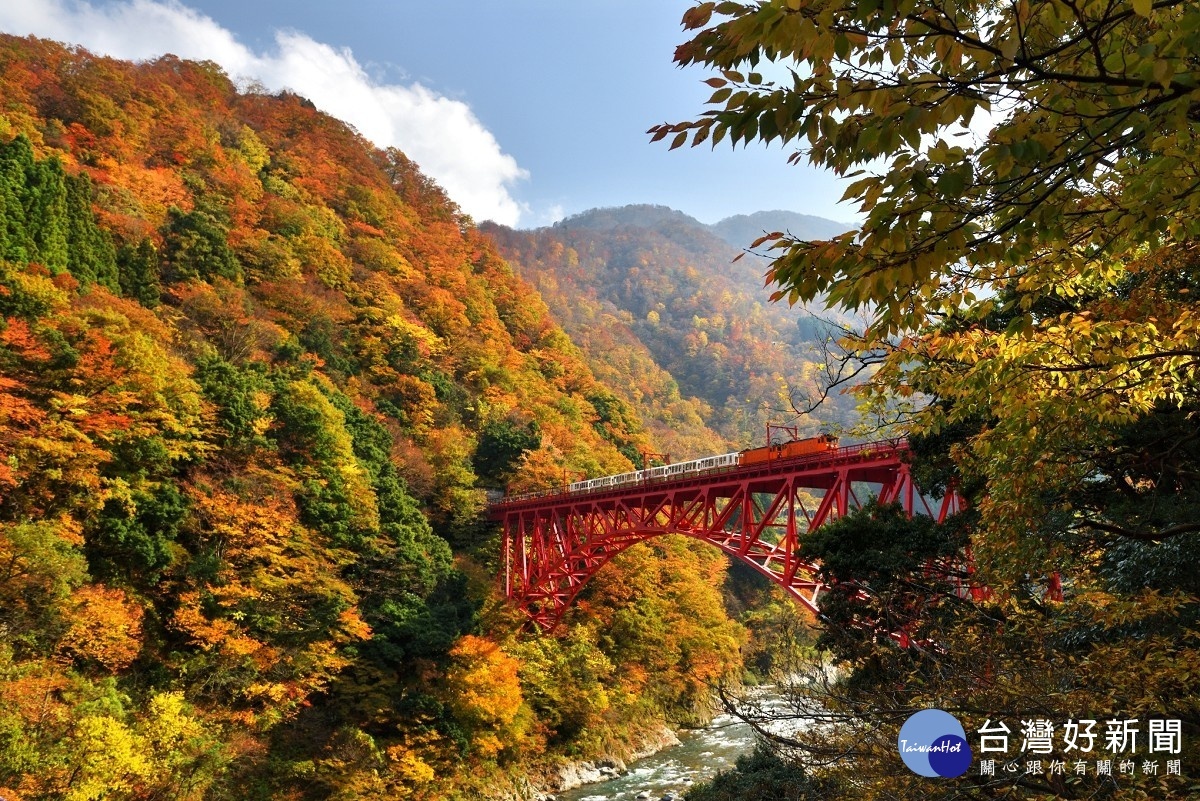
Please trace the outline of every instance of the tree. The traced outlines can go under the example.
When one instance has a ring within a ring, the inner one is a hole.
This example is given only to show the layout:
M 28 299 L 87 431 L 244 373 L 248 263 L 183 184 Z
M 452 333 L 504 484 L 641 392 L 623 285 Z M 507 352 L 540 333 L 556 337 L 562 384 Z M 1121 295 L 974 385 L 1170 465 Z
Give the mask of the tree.
M 870 325 L 845 343 L 879 365 L 863 394 L 895 412 L 922 455 L 949 461 L 975 515 L 964 531 L 992 599 L 980 604 L 942 604 L 920 621 L 937 647 L 911 654 L 842 629 L 848 681 L 827 703 L 847 720 L 840 736 L 806 738 L 815 754 L 853 753 L 855 798 L 914 792 L 905 776 L 889 775 L 899 722 L 918 707 L 953 708 L 974 726 L 979 713 L 1064 720 L 1088 705 L 1144 718 L 1165 711 L 1196 727 L 1193 679 L 1184 665 L 1196 652 L 1197 588 L 1171 565 L 1196 558 L 1197 480 L 1189 468 L 1198 413 L 1200 327 L 1196 313 L 1199 184 L 1196 180 L 1200 11 L 1193 3 L 1137 1 L 1108 3 L 1019 0 L 1011 4 L 806 0 L 774 0 L 754 3 L 699 3 L 685 14 L 684 26 L 697 33 L 675 53 L 677 62 L 717 68 L 710 110 L 694 121 L 655 126 L 653 136 L 671 143 L 781 141 L 801 157 L 853 179 L 845 193 L 865 215 L 859 231 L 811 243 L 772 231 L 751 247 L 768 243 L 776 299 L 828 301 L 864 311 Z M 884 597 L 848 597 L 847 616 L 908 614 L 924 602 L 908 588 L 899 611 Z M 1068 797 L 1082 789 L 1051 780 L 995 781 L 990 788 Z M 1185 792 L 1178 784 L 1143 777 L 1129 787 L 1162 798 Z M 845 561 L 839 579 L 881 584 L 874 567 Z M 856 536 L 883 537 L 895 527 L 877 510 Z M 1048 601 L 1046 591 L 1056 570 L 1068 578 L 1064 601 Z M 835 541 L 825 541 L 813 556 L 836 558 Z
M 62 649 L 66 654 L 83 663 L 94 663 L 106 670 L 116 672 L 128 667 L 138 655 L 141 644 L 143 609 L 129 602 L 127 595 L 121 590 L 93 584 L 82 587 L 74 593 L 70 607 L 72 623 L 63 640 Z
M 130 244 L 122 245 L 117 251 L 115 258 L 117 263 L 120 288 L 125 295 L 134 298 L 150 309 L 160 304 L 161 291 L 158 269 L 159 255 L 150 239 L 143 239 L 136 247 Z
M 115 292 L 121 290 L 115 251 L 109 235 L 97 226 L 92 211 L 92 189 L 90 180 L 84 175 L 65 177 L 65 212 L 67 268 L 72 275 L 83 284 L 96 282 Z
M 201 209 L 185 212 L 177 208 L 170 208 L 168 223 L 163 232 L 166 245 L 163 278 L 172 281 L 184 281 L 197 278 L 207 280 L 220 277 L 239 282 L 242 277 L 241 267 L 229 245 L 227 225 L 217 215 Z
M 514 464 L 524 454 L 540 447 L 541 439 L 536 422 L 526 425 L 510 419 L 501 419 L 487 422 L 481 430 L 477 447 L 472 460 L 476 474 L 483 480 L 495 483 L 501 483 L 511 471 Z
M 22 135 L 0 146 L 0 256 L 20 262 L 30 261 L 40 263 L 56 274 L 67 270 L 84 285 L 97 282 L 115 291 L 118 287 L 113 247 L 108 234 L 97 227 L 92 210 L 92 193 L 90 180 L 84 175 L 66 175 L 58 158 L 36 160 L 30 141 Z
M 850 184 L 845 198 L 859 201 L 867 218 L 860 230 L 825 243 L 803 243 L 778 235 L 772 275 L 792 301 L 828 291 L 832 301 L 856 307 L 875 303 L 874 328 L 885 333 L 987 303 L 980 290 L 1017 277 L 1027 291 L 1047 290 L 1067 277 L 1074 286 L 1111 282 L 1114 261 L 1156 244 L 1177 243 L 1199 234 L 1200 191 L 1190 167 L 1196 146 L 1191 128 L 1200 115 L 1191 93 L 1200 79 L 1200 66 L 1192 56 L 1200 39 L 1200 11 L 1183 2 L 1079 3 L 1045 0 L 1001 6 L 979 2 L 960 4 L 773 0 L 751 4 L 702 2 L 684 16 L 685 28 L 701 30 L 675 53 L 679 65 L 702 64 L 722 70 L 723 77 L 711 78 L 713 108 L 698 120 L 651 128 L 658 140 L 674 132 L 673 146 L 729 138 L 733 143 L 778 140 L 800 148 L 795 154 L 843 175 L 885 167 Z M 736 70 L 769 62 L 777 79 Z M 978 131 L 984 116 L 993 124 L 985 134 Z M 728 18 L 706 28 L 714 13 Z
M 773 231 L 771 277 L 780 287 L 775 297 L 809 301 L 824 293 L 834 303 L 869 310 L 871 325 L 860 346 L 893 353 L 878 381 L 889 386 L 908 384 L 903 372 L 914 354 L 928 362 L 991 363 L 969 374 L 971 385 L 946 391 L 977 392 L 980 385 L 1066 381 L 1073 396 L 1104 387 L 1103 415 L 1142 411 L 1194 379 L 1200 324 L 1176 305 L 1133 316 L 1089 309 L 1081 303 L 1136 277 L 1157 274 L 1154 262 L 1189 259 L 1197 233 L 1194 124 L 1200 113 L 1190 93 L 1200 79 L 1200 67 L 1191 56 L 1200 35 L 1200 12 L 1188 4 L 1024 2 L 998 8 L 988 4 L 778 2 L 702 4 L 687 12 L 684 25 L 699 32 L 676 52 L 677 62 L 718 67 L 711 109 L 698 120 L 653 128 L 655 139 L 674 133 L 673 143 L 779 141 L 799 148 L 793 156 L 856 178 L 844 197 L 858 201 L 866 218 L 860 229 L 825 242 L 803 242 Z M 928 335 L 895 346 L 897 336 L 951 320 L 963 322 L 959 337 Z M 1004 330 L 990 329 L 983 321 L 998 306 L 1010 313 Z M 766 75 L 738 70 L 774 63 Z M 727 18 L 707 28 L 714 14 Z
M 1024 472 L 988 473 L 993 496 L 984 522 L 1022 517 L 1031 486 L 1063 452 L 1078 452 L 1162 404 L 1180 408 L 1195 389 L 1200 330 L 1192 299 L 1200 190 L 1191 167 L 1198 153 L 1193 131 L 1200 109 L 1190 95 L 1200 80 L 1200 66 L 1191 55 L 1200 33 L 1200 11 L 1184 3 L 1077 4 L 1048 0 L 995 8 L 988 4 L 785 2 L 752 3 L 700 3 L 684 16 L 685 27 L 699 32 L 676 52 L 677 62 L 720 68 L 710 110 L 697 120 L 652 128 L 657 139 L 676 134 L 671 144 L 779 139 L 815 164 L 858 177 L 845 192 L 867 216 L 860 230 L 823 242 L 801 242 L 777 231 L 769 234 L 776 299 L 811 300 L 823 293 L 831 302 L 866 310 L 871 324 L 853 344 L 882 363 L 872 382 L 878 400 L 923 393 L 946 402 L 926 405 L 909 422 L 928 434 L 970 419 L 988 422 L 968 444 L 980 462 L 1024 465 Z M 1087 467 L 1073 457 L 1067 472 L 1076 480 Z M 737 71 L 767 62 L 766 74 Z
M 803 801 L 825 797 L 817 783 L 813 782 L 800 766 L 783 759 L 765 743 L 757 742 L 753 753 L 737 757 L 736 771 L 725 771 L 718 774 L 711 780 L 688 791 L 685 797 L 686 801 Z
M 495 643 L 474 635 L 464 635 L 450 651 L 452 665 L 447 676 L 449 693 L 447 704 L 455 717 L 470 733 L 473 748 L 483 757 L 492 757 L 507 749 L 516 750 L 525 735 L 523 727 L 527 722 L 519 717 L 522 705 L 518 660 L 507 654 Z

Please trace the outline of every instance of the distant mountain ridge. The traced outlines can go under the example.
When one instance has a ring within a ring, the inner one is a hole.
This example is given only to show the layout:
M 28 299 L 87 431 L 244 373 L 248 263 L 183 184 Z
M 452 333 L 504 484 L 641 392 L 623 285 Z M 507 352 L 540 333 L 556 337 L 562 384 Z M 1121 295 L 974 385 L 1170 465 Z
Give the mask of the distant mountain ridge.
M 730 216 L 712 224 L 706 224 L 680 211 L 662 205 L 634 204 L 620 207 L 607 207 L 588 210 L 561 220 L 550 227 L 563 229 L 582 228 L 599 231 L 612 230 L 622 226 L 636 226 L 665 233 L 683 228 L 689 229 L 694 236 L 696 228 L 701 228 L 739 250 L 747 247 L 766 232 L 782 231 L 801 239 L 827 239 L 853 229 L 856 224 L 784 210 L 770 210 Z
M 736 248 L 744 248 L 764 234 L 777 231 L 788 233 L 802 240 L 819 240 L 828 239 L 851 230 L 856 226 L 852 223 L 840 222 L 820 217 L 781 210 L 772 210 L 732 216 L 707 227 L 717 235 Z

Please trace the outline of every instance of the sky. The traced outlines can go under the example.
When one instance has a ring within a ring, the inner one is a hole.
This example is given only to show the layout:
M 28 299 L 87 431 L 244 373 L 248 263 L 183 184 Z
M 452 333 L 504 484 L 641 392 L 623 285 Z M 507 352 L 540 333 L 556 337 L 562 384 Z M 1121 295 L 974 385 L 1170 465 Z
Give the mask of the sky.
M 712 90 L 701 82 L 712 75 L 700 67 L 680 69 L 672 61 L 673 49 L 687 38 L 678 23 L 690 0 L 342 0 L 335 2 L 272 0 L 6 0 L 0 3 L 0 31 L 56 39 L 119 58 L 141 60 L 166 54 L 218 63 L 241 86 L 254 81 L 272 91 L 290 89 L 352 125 L 375 144 L 404 150 L 471 217 L 526 228 L 546 225 L 591 208 L 641 203 L 671 206 L 709 224 L 731 215 L 782 209 L 839 220 L 855 220 L 855 208 L 838 202 L 845 184 L 830 173 L 786 164 L 790 151 L 778 145 L 668 150 L 666 142 L 651 144 L 646 130 L 654 124 L 696 118 Z

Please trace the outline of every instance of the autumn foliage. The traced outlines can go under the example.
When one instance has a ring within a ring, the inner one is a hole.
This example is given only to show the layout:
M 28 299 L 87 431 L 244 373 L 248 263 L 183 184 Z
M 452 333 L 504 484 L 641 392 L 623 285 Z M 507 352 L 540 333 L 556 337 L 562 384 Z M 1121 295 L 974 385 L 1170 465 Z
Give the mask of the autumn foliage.
M 602 385 L 541 300 L 438 188 L 399 151 L 381 151 L 295 94 L 242 94 L 216 66 L 166 57 L 133 65 L 44 41 L 0 36 L 0 529 L 0 788 L 21 799 L 474 798 L 539 760 L 612 746 L 667 716 L 694 715 L 707 696 L 707 681 L 737 669 L 739 632 L 720 604 L 722 561 L 675 546 L 632 553 L 559 637 L 528 639 L 494 594 L 496 536 L 483 517 L 487 489 L 556 483 L 566 475 L 630 470 L 630 455 L 658 447 L 632 408 Z M 666 651 L 650 648 L 665 621 L 621 616 L 620 576 L 660 576 L 639 585 L 656 612 L 681 621 Z
M 725 440 L 724 451 L 761 442 L 765 426 L 818 404 L 829 382 L 822 340 L 855 320 L 814 304 L 812 313 L 765 303 L 764 266 L 758 258 L 738 259 L 743 254 L 696 220 L 664 207 L 637 205 L 584 212 L 545 228 L 522 232 L 491 224 L 483 226 L 518 273 L 536 287 L 565 328 L 609 386 L 613 397 L 591 400 L 618 432 L 627 416 L 633 412 L 677 460 L 712 453 L 714 439 Z M 837 393 L 799 421 L 813 433 L 831 425 L 849 427 L 854 421 L 855 399 Z

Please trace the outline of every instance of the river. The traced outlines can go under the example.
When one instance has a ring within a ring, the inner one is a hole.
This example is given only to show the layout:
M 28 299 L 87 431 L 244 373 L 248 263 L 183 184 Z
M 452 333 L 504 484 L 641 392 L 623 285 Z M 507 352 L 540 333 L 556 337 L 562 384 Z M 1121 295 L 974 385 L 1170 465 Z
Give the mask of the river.
M 629 772 L 619 777 L 556 794 L 558 801 L 634 801 L 639 794 L 646 793 L 655 801 L 669 795 L 679 800 L 689 787 L 733 767 L 738 756 L 751 752 L 755 742 L 755 734 L 749 725 L 728 714 L 717 716 L 706 728 L 679 732 L 680 745 L 669 747 L 651 756 L 629 764 Z M 771 692 L 771 688 L 762 688 L 755 700 L 766 709 L 783 709 L 785 703 Z

